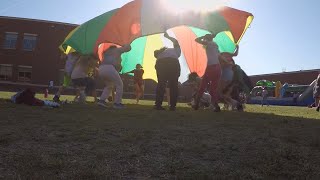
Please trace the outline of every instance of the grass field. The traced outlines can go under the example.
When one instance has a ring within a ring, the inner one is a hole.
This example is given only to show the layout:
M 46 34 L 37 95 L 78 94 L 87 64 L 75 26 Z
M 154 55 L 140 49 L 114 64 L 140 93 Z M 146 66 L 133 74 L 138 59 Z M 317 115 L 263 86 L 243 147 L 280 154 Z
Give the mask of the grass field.
M 139 105 L 134 105 L 132 101 L 126 99 L 127 109 L 121 110 L 103 109 L 92 103 L 86 105 L 72 104 L 65 105 L 58 109 L 54 109 L 11 104 L 7 100 L 13 93 L 0 92 L 0 147 L 0 179 L 7 179 L 103 179 L 107 178 L 140 179 L 209 179 L 213 178 L 226 179 L 290 178 L 305 179 L 320 179 L 320 114 L 313 109 L 301 107 L 262 107 L 248 104 L 245 113 L 229 112 L 214 113 L 210 111 L 193 111 L 184 104 L 180 104 L 176 112 L 165 111 L 161 112 L 152 110 L 152 101 L 144 101 Z

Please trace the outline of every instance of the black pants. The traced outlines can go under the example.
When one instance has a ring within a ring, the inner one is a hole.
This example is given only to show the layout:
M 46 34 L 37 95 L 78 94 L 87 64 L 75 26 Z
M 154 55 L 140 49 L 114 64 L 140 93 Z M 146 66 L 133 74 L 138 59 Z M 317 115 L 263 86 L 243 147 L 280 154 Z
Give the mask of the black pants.
M 171 107 L 175 107 L 177 103 L 178 93 L 178 79 L 180 75 L 180 66 L 179 61 L 178 59 L 170 58 L 165 58 L 157 60 L 155 67 L 157 74 L 158 82 L 156 92 L 156 100 L 155 105 L 157 106 L 161 106 L 164 98 L 165 90 L 167 84 L 168 82 L 168 88 L 170 88 L 170 105 Z

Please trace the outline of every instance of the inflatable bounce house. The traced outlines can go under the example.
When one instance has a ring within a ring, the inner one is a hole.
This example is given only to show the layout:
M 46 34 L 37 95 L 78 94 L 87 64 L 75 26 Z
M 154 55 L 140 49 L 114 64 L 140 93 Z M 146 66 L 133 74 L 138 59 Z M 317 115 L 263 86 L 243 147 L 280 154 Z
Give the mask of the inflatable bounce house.
M 313 103 L 314 101 L 312 94 L 313 94 L 313 87 L 315 86 L 316 80 L 314 81 L 309 85 L 298 85 L 290 84 L 286 83 L 282 85 L 280 81 L 276 82 L 272 82 L 267 80 L 261 80 L 257 82 L 255 87 L 253 88 L 251 92 L 248 100 L 248 104 L 261 104 L 262 96 L 262 91 L 264 87 L 268 91 L 268 95 L 267 100 L 268 101 L 270 105 L 289 106 L 307 106 Z

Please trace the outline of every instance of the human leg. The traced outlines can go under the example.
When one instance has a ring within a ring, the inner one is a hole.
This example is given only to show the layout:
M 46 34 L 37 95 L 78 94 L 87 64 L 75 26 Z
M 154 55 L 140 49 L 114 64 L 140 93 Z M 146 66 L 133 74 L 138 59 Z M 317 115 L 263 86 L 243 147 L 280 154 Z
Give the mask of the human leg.
M 214 108 L 214 111 L 219 112 L 220 110 L 220 108 L 218 104 L 219 98 L 219 87 L 221 75 L 221 69 L 220 65 L 212 65 L 209 72 L 211 84 L 210 85 L 210 92 L 209 90 L 211 97 L 211 102 Z
M 163 110 L 162 105 L 163 100 L 166 86 L 167 81 L 166 76 L 166 64 L 164 62 L 160 62 L 160 61 L 156 63 L 156 69 L 158 82 L 156 90 L 156 95 L 155 108 L 161 110 Z
M 177 103 L 178 95 L 178 78 L 173 78 L 171 79 L 170 79 L 168 83 L 169 83 L 170 93 L 170 107 L 173 111 L 175 108 Z
M 111 67 L 108 67 L 108 77 L 109 81 L 113 82 L 113 83 L 115 86 L 115 92 L 114 105 L 122 105 L 123 88 L 123 82 L 119 74 L 113 66 L 109 66 Z
M 168 106 L 170 106 L 170 88 L 166 87 L 165 89 L 166 99 L 167 97 Z
M 209 82 L 210 82 L 210 78 L 209 67 L 207 67 L 206 71 L 201 81 L 199 89 L 196 95 L 195 96 L 194 104 L 193 108 L 196 110 L 198 110 L 200 101 L 200 99 L 208 86 Z M 212 96 L 211 97 L 212 99 Z
M 140 103 L 139 102 L 140 91 L 140 87 L 139 87 L 138 83 L 136 83 L 134 84 L 135 88 L 135 92 L 136 100 L 136 104 Z
M 110 93 L 111 93 L 113 88 L 113 84 L 111 80 L 109 78 L 109 72 L 108 72 L 110 68 L 105 65 L 99 67 L 99 75 L 102 81 L 103 79 L 105 86 L 99 100 L 98 105 L 100 105 L 106 107 L 106 99 L 109 98 Z

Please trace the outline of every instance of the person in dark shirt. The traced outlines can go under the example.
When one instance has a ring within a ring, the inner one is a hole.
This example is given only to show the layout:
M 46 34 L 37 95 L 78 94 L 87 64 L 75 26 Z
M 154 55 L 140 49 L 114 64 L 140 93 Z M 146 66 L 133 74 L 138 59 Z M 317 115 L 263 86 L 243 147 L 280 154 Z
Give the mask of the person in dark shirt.
M 128 73 L 133 73 L 134 75 L 134 84 L 135 88 L 136 102 L 138 104 L 140 99 L 143 95 L 144 90 L 143 83 L 143 78 L 144 70 L 141 68 L 144 68 L 140 65 L 142 64 L 137 64 L 135 69 Z

